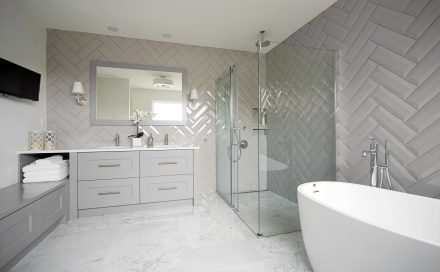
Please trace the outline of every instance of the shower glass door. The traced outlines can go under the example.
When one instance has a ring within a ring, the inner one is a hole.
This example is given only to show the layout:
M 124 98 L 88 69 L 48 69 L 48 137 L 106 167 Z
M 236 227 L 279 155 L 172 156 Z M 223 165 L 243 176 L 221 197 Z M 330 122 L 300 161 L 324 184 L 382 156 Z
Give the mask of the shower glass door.
M 233 108 L 234 66 L 232 66 L 220 77 L 216 80 L 216 164 L 216 176 L 217 180 L 216 185 L 218 194 L 227 202 L 227 204 L 235 208 L 238 206 L 237 193 L 236 195 L 237 181 L 237 164 L 236 151 L 234 147 L 234 142 L 232 137 L 234 133 L 233 128 Z
M 217 192 L 233 209 L 248 227 L 257 235 L 268 236 L 291 232 L 300 230 L 299 212 L 297 197 L 297 186 L 305 182 L 336 179 L 335 92 L 335 53 L 331 51 L 270 42 L 270 46 L 266 46 L 256 53 L 250 53 L 235 60 L 238 66 L 232 66 L 216 80 L 216 126 Z
M 237 214 L 248 226 L 254 233 L 259 234 L 259 214 L 258 195 L 259 191 L 258 176 L 258 112 L 258 54 L 250 53 L 238 61 L 237 65 L 232 66 L 221 76 L 216 80 L 216 124 L 217 192 L 234 210 Z

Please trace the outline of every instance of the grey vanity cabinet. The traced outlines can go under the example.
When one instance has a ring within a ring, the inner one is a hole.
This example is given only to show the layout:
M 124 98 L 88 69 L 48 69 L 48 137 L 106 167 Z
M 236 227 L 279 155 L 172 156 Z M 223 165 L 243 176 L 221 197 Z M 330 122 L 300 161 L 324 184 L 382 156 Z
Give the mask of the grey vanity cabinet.
M 78 156 L 78 209 L 102 208 L 126 205 L 139 204 L 139 151 L 123 152 L 101 152 L 79 153 Z
M 141 172 L 140 187 L 140 199 L 141 203 L 145 203 L 166 201 L 192 199 L 193 197 L 193 176 L 194 172 L 193 167 L 193 150 L 167 150 L 161 151 L 141 152 L 140 159 Z
M 157 150 L 90 152 L 78 154 L 78 175 L 77 190 L 78 208 L 82 214 L 100 214 L 117 210 L 121 212 L 122 206 L 168 201 L 193 199 L 194 175 L 194 150 L 175 149 L 171 150 Z

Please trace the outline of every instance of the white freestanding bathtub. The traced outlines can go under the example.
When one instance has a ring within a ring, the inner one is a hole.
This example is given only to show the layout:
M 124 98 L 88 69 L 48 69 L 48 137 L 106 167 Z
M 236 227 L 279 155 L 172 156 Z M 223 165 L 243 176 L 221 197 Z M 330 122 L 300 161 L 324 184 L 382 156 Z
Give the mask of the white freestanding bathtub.
M 440 200 L 350 183 L 323 181 L 303 184 L 298 187 L 298 194 L 299 208 L 302 232 L 308 256 L 315 272 L 440 272 Z

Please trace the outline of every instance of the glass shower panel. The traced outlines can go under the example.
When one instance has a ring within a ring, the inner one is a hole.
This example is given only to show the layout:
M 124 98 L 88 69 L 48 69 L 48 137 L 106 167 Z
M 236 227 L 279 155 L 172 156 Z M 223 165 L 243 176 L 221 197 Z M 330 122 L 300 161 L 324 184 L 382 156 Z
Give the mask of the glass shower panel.
M 259 166 L 261 188 L 259 196 L 260 216 L 260 233 L 265 236 L 291 232 L 300 230 L 300 225 L 297 201 L 297 186 L 306 182 L 321 180 L 336 180 L 335 164 L 336 152 L 335 121 L 334 117 L 335 107 L 335 56 L 333 51 L 294 46 L 282 43 L 265 54 L 261 54 L 259 58 L 260 91 L 259 108 L 260 130 L 265 131 L 260 135 L 259 144 Z
M 231 141 L 232 115 L 230 99 L 231 89 L 231 76 L 229 70 L 216 80 L 216 160 L 216 186 L 217 192 L 228 204 L 232 206 L 232 175 L 231 152 L 232 141 Z
M 335 54 L 331 51 L 301 47 L 285 44 L 270 43 L 272 47 L 265 47 L 263 53 L 248 54 L 245 58 L 238 60 L 237 66 L 231 66 L 216 82 L 216 130 L 217 192 L 233 209 L 255 234 L 267 236 L 291 232 L 300 230 L 300 225 L 296 191 L 297 186 L 305 182 L 320 180 L 336 180 L 335 160 L 336 156 L 335 117 Z
M 258 94 L 258 54 L 254 53 L 250 54 L 238 63 L 238 68 L 235 74 L 236 82 L 236 86 L 233 121 L 235 134 L 233 140 L 237 147 L 237 174 L 238 180 L 237 195 L 238 205 L 235 211 L 254 233 L 259 234 L 259 214 L 258 195 L 259 191 L 258 164 L 258 150 L 259 146 L 258 139 L 258 103 L 259 99 Z

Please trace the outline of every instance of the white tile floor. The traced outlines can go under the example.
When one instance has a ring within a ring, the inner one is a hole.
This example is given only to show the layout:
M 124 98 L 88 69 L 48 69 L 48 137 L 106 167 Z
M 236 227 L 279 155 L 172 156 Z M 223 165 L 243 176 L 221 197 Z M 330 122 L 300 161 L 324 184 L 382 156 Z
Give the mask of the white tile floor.
M 59 226 L 10 271 L 17 272 L 28 271 L 39 272 L 109 271 L 174 271 L 189 271 L 193 272 L 204 271 L 312 271 L 307 258 L 300 233 L 295 233 L 257 239 L 238 217 L 215 193 L 204 198 L 200 205 L 193 207 L 167 208 L 156 210 L 83 218 Z

